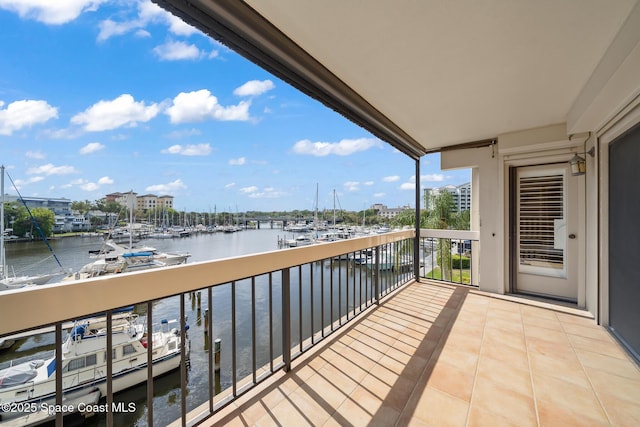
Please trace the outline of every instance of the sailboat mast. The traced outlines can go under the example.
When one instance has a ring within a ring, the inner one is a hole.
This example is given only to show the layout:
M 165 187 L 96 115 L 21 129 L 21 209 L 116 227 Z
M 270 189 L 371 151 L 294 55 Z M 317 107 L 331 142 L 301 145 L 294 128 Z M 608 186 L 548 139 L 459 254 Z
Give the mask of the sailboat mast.
M 4 211 L 5 203 L 4 180 L 4 172 L 5 168 L 3 164 L 0 167 L 0 190 L 1 194 L 0 217 L 0 266 L 2 275 L 1 276 L 3 279 L 6 278 L 6 264 L 4 242 L 5 218 Z
M 335 229 L 336 221 L 336 204 L 335 206 L 336 198 L 336 191 L 334 188 L 333 193 L 333 225 Z

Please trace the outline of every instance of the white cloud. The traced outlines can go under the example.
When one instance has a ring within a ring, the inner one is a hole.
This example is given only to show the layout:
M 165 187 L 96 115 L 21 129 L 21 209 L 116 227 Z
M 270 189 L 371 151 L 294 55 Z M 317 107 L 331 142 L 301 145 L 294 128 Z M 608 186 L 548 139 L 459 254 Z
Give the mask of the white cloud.
M 239 189 L 240 192 L 245 193 L 253 193 L 259 190 L 257 186 L 250 186 L 248 187 L 244 187 Z
M 277 190 L 272 187 L 266 187 L 261 191 L 255 191 L 250 193 L 248 197 L 255 199 L 269 199 L 280 198 L 287 195 L 287 192 Z
M 105 177 L 101 177 L 98 181 L 98 184 L 103 185 L 113 184 L 114 182 L 115 181 L 111 178 L 107 176 L 103 176 Z
M 344 186 L 346 191 L 358 191 L 360 183 L 358 182 L 353 181 L 350 181 L 343 183 L 343 187 Z
M 180 191 L 188 187 L 179 179 L 166 184 L 158 184 L 149 186 L 145 188 L 145 191 L 150 192 L 159 193 L 163 194 L 174 195 Z
M 402 190 L 415 190 L 415 182 L 408 182 L 401 184 L 399 188 Z
M 27 169 L 26 173 L 30 175 L 63 175 L 72 174 L 77 172 L 73 166 L 55 166 L 50 163 L 38 167 L 34 167 Z
M 230 159 L 228 162 L 229 165 L 244 165 L 246 162 L 246 158 L 244 157 L 239 157 L 241 158 L 234 159 Z
M 421 176 L 421 178 L 428 182 L 440 182 L 444 181 L 445 177 L 443 174 L 426 174 L 428 175 Z M 414 179 L 415 181 L 415 176 Z
M 17 13 L 23 19 L 32 19 L 46 24 L 55 25 L 60 25 L 75 20 L 81 13 L 97 10 L 99 6 L 108 0 L 75 0 L 71 1 L 33 0 L 0 0 L 0 8 Z
M 179 41 L 170 41 L 166 43 L 158 46 L 153 49 L 154 54 L 162 60 L 168 61 L 183 60 L 191 60 L 198 59 L 206 55 L 205 53 L 201 51 L 197 46 Z
M 207 89 L 200 90 L 187 93 L 183 92 L 177 95 L 173 100 L 173 105 L 164 112 L 170 117 L 171 123 L 199 122 L 208 119 L 213 119 L 223 121 L 244 121 L 249 120 L 248 108 L 252 104 L 248 101 L 242 101 L 238 105 L 225 107 L 221 106 L 218 102 L 217 97 L 213 96 Z
M 77 114 L 70 119 L 73 124 L 82 125 L 85 130 L 93 132 L 115 129 L 123 126 L 134 127 L 140 122 L 147 122 L 156 116 L 159 112 L 160 108 L 158 104 L 152 104 L 148 106 L 142 101 L 137 103 L 130 94 L 124 94 L 111 101 L 100 101 L 81 113 Z
M 374 181 L 366 181 L 362 184 L 365 186 L 370 186 L 374 185 Z
M 5 103 L 0 100 L 0 135 L 11 135 L 15 131 L 35 125 L 35 124 L 44 123 L 51 119 L 58 117 L 57 108 L 53 107 L 43 100 L 21 100 L 9 103 L 6 109 L 3 108 Z
M 111 37 L 116 36 L 123 35 L 127 33 L 140 27 L 140 23 L 136 21 L 116 22 L 110 19 L 107 19 L 99 23 L 99 27 L 100 31 L 97 38 L 98 41 L 104 41 Z
M 166 135 L 167 138 L 172 139 L 177 139 L 184 138 L 192 136 L 198 136 L 202 134 L 203 133 L 199 130 L 194 128 L 187 130 L 179 130 L 173 131 Z
M 373 197 L 377 198 L 381 198 L 385 196 L 386 194 L 382 192 L 378 193 L 374 193 L 373 196 Z
M 99 187 L 99 185 L 95 183 L 91 182 L 87 182 L 87 183 L 80 185 L 80 187 L 82 190 L 89 191 L 89 192 L 97 190 Z
M 187 24 L 179 18 L 149 1 L 139 3 L 139 20 L 145 24 L 150 23 L 160 23 L 168 25 L 170 32 L 176 35 L 183 36 L 188 36 L 200 32 L 197 29 Z
M 229 183 L 224 186 L 224 188 L 231 188 L 235 186 L 237 184 L 233 182 L 231 183 Z
M 105 148 L 106 147 L 102 144 L 98 142 L 92 142 L 81 148 L 79 152 L 82 155 L 84 155 L 99 151 Z
M 210 154 L 212 150 L 210 144 L 206 143 L 194 145 L 190 144 L 183 146 L 178 144 L 170 147 L 166 149 L 161 150 L 161 153 L 168 154 L 177 154 L 187 156 L 205 156 Z
M 46 158 L 46 154 L 40 151 L 32 151 L 30 150 L 25 153 L 26 157 L 29 158 L 39 160 Z
M 25 180 L 18 179 L 14 180 L 14 185 L 15 183 L 16 188 L 20 189 L 24 186 L 29 184 L 34 183 L 40 182 L 44 180 L 44 177 L 40 176 L 35 176 Z
M 338 142 L 313 142 L 309 140 L 302 140 L 295 143 L 292 150 L 297 154 L 320 156 L 326 156 L 331 154 L 345 156 L 353 154 L 361 151 L 365 151 L 373 147 L 381 147 L 382 145 L 380 140 L 369 138 L 362 138 L 358 139 L 344 139 Z
M 383 182 L 396 182 L 400 180 L 400 176 L 394 175 L 396 176 L 387 176 L 382 179 Z
M 252 80 L 245 83 L 241 86 L 235 89 L 233 93 L 238 96 L 256 96 L 267 92 L 275 87 L 274 83 L 270 80 L 265 80 L 261 81 L 257 80 Z
M 98 41 L 104 41 L 114 36 L 122 35 L 134 31 L 138 36 L 141 31 L 149 33 L 143 29 L 150 24 L 159 24 L 167 26 L 170 33 L 181 36 L 189 36 L 200 31 L 187 24 L 179 18 L 166 11 L 150 1 L 141 1 L 137 3 L 138 8 L 135 17 L 131 19 L 118 22 L 109 19 L 101 22 L 99 25 L 100 31 L 97 37 Z M 45 2 L 48 0 L 41 0 Z

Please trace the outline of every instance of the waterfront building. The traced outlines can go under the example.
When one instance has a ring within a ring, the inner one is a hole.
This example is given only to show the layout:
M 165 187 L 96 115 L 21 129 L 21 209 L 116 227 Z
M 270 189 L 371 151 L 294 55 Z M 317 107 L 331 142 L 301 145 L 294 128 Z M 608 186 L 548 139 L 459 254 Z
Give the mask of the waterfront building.
M 423 199 L 424 207 L 427 211 L 433 209 L 433 199 L 443 192 L 448 191 L 453 196 L 454 206 L 454 210 L 458 212 L 471 209 L 471 183 L 465 183 L 457 186 L 453 185 L 447 185 L 437 188 L 424 188 Z
M 21 205 L 25 204 L 29 208 L 45 208 L 51 210 L 54 214 L 64 216 L 72 214 L 71 205 L 71 200 L 64 198 L 24 197 L 21 198 L 15 195 L 5 194 L 5 202 L 12 202 Z
M 169 195 L 163 195 L 159 196 L 152 194 L 139 195 L 132 190 L 124 193 L 117 192 L 108 194 L 105 197 L 105 201 L 113 201 L 118 203 L 124 207 L 129 207 L 133 206 L 137 209 L 145 212 L 149 210 L 160 209 L 173 208 L 173 201 L 174 197 Z
M 385 205 L 381 204 L 374 204 L 370 208 L 376 210 L 378 215 L 383 218 L 388 219 L 393 219 L 406 210 L 411 209 L 411 207 L 407 205 L 408 206 L 393 208 L 389 208 Z

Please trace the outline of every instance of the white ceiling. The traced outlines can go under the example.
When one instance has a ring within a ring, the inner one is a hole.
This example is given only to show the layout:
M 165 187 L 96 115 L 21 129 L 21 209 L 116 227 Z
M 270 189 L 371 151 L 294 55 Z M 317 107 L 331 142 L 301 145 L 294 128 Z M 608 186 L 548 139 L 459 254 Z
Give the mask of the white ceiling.
M 494 137 L 500 133 L 565 122 L 573 104 L 637 0 L 386 0 L 357 1 L 353 0 L 245 0 L 251 6 L 422 145 L 426 150 Z

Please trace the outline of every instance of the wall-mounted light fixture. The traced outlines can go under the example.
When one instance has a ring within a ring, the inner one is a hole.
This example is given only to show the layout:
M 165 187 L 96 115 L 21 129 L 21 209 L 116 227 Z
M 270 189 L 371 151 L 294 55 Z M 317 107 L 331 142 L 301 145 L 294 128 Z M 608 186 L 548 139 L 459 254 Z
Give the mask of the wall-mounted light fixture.
M 593 147 L 585 153 L 575 153 L 573 157 L 569 161 L 569 163 L 571 168 L 571 172 L 573 176 L 580 176 L 585 174 L 586 170 L 586 163 L 585 159 L 578 154 L 588 154 L 593 158 L 595 154 L 595 148 Z

